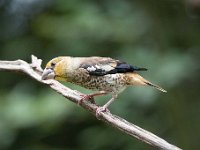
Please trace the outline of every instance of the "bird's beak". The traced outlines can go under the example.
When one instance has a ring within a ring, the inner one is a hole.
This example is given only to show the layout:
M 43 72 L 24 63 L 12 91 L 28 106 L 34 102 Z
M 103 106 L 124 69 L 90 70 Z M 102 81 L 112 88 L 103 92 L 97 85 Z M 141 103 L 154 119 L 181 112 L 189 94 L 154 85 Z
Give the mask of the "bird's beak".
M 54 79 L 55 75 L 54 71 L 52 70 L 54 69 L 49 68 L 45 68 L 42 74 L 42 78 L 40 79 L 44 80 L 49 79 Z

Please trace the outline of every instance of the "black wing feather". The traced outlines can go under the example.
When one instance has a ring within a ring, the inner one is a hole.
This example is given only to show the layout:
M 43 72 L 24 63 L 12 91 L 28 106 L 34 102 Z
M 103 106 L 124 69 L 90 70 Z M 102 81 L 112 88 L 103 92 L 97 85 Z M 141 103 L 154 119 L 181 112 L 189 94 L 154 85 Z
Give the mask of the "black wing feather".
M 90 75 L 99 76 L 103 76 L 109 74 L 124 73 L 138 71 L 144 71 L 148 70 L 146 68 L 142 68 L 130 65 L 125 62 L 115 61 L 116 63 L 116 65 L 114 66 L 110 64 L 113 64 L 113 61 L 111 62 L 96 64 L 85 64 L 80 67 L 83 68 L 87 70 Z M 106 68 L 105 66 L 107 66 L 107 70 Z
M 146 68 L 142 68 L 134 66 L 131 65 L 126 63 L 127 62 L 117 62 L 117 64 L 114 70 L 113 70 L 110 72 L 119 73 L 133 72 L 136 71 L 147 71 L 147 69 Z

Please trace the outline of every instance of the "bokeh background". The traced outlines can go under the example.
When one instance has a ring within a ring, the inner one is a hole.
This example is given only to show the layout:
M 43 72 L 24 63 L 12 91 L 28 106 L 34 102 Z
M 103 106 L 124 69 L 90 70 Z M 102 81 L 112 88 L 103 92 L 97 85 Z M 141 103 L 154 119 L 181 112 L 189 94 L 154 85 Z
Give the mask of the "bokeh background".
M 21 59 L 30 62 L 32 53 L 43 60 L 43 68 L 48 60 L 59 55 L 82 56 L 107 56 L 126 61 L 134 65 L 150 69 L 141 73 L 144 77 L 166 89 L 168 93 L 162 93 L 151 88 L 139 87 L 129 88 L 119 96 L 118 100 L 110 106 L 110 111 L 141 127 L 154 133 L 172 143 L 186 150 L 195 150 L 200 148 L 200 96 L 199 92 L 200 76 L 199 58 L 200 50 L 200 0 L 151 0 L 147 1 L 143 0 L 83 0 L 0 0 L 0 60 L 12 60 Z M 5 150 L 99 150 L 105 149 L 116 150 L 144 150 L 155 149 L 150 146 L 128 136 L 98 120 L 88 112 L 64 98 L 46 86 L 40 84 L 23 74 L 0 71 L 0 149 Z M 91 92 L 80 87 L 67 83 L 66 86 L 87 93 Z M 101 105 L 105 103 L 109 96 L 97 98 L 97 103 Z

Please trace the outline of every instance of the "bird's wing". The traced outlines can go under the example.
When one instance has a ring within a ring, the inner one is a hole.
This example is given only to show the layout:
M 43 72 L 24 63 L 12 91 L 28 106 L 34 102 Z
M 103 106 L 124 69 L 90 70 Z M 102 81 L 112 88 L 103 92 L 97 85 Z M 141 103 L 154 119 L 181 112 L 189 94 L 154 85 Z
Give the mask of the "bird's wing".
M 83 59 L 83 60 L 80 65 L 79 68 L 85 69 L 90 75 L 101 76 L 109 74 L 122 73 L 132 72 L 137 71 L 144 71 L 148 70 L 145 68 L 141 68 L 130 65 L 125 62 L 122 62 L 118 60 L 110 59 L 112 58 L 98 57 L 91 57 Z

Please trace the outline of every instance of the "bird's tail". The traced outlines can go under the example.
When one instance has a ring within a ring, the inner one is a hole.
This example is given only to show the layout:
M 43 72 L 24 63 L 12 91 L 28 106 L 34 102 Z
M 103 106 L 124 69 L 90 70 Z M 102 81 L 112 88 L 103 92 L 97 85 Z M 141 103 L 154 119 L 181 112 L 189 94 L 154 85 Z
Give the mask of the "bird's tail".
M 150 86 L 155 88 L 163 92 L 168 92 L 159 86 L 157 85 L 156 85 L 145 79 L 143 77 L 136 73 L 127 73 L 126 76 L 128 77 L 127 80 L 128 85 L 139 85 Z

